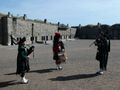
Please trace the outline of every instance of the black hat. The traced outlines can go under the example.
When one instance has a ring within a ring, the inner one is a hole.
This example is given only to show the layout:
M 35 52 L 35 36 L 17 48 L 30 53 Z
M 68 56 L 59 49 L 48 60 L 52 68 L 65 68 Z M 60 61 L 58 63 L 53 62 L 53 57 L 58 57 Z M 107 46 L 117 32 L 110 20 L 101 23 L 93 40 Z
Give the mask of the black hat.
M 26 38 L 24 37 L 20 39 L 19 44 L 21 44 L 25 42 L 26 40 Z
M 24 36 L 22 39 L 22 42 L 25 42 L 26 40 L 26 38 Z

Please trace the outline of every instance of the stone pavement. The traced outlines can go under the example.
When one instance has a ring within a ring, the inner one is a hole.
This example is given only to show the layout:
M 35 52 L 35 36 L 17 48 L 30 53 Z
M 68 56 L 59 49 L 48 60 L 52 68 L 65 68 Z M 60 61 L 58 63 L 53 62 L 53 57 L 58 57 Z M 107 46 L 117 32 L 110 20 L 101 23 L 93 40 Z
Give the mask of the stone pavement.
M 47 44 L 49 45 L 37 44 L 35 46 L 35 56 L 34 60 L 31 54 L 30 59 L 30 65 L 31 69 L 29 73 L 26 74 L 26 76 L 29 80 L 29 84 L 20 84 L 20 77 L 17 75 L 15 75 L 16 67 L 17 47 L 18 46 L 0 46 L 0 90 L 120 90 L 120 41 L 116 40 L 112 40 L 111 43 L 111 50 L 108 63 L 108 68 L 107 72 L 104 73 L 104 75 L 99 75 L 99 76 L 95 74 L 98 69 L 99 71 L 99 65 L 98 61 L 95 60 L 96 48 L 95 46 L 89 47 L 89 45 L 94 41 L 92 40 L 71 40 L 73 41 L 68 41 L 64 42 L 68 56 L 68 59 L 66 63 L 66 64 L 61 65 L 63 66 L 63 70 L 59 71 L 56 70 L 56 67 L 53 60 L 52 59 L 52 43 Z

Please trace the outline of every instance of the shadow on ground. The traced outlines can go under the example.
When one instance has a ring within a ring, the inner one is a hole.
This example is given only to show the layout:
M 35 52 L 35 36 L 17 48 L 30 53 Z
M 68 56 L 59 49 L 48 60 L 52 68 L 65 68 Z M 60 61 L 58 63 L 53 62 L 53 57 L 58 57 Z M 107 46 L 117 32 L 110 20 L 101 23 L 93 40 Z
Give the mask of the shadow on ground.
M 2 88 L 14 85 L 20 84 L 20 82 L 16 82 L 16 80 L 10 80 L 12 81 L 8 81 L 0 82 L 0 88 Z
M 51 69 L 47 69 L 37 70 L 31 70 L 27 73 L 42 73 L 40 74 L 45 73 L 49 73 L 54 71 L 55 70 L 57 69 L 53 68 L 49 68 Z M 15 72 L 13 73 L 3 74 L 6 75 L 15 75 L 16 73 Z
M 6 75 L 15 75 L 17 73 L 9 73 L 7 74 L 3 74 Z
M 68 76 L 61 76 L 54 78 L 49 79 L 49 80 L 56 81 L 63 81 L 74 80 L 81 79 L 92 78 L 98 76 L 98 74 L 94 73 L 96 74 L 81 74 Z
M 57 69 L 53 68 L 49 68 L 51 69 L 47 69 L 37 70 L 32 70 L 28 73 L 35 73 L 33 72 L 40 73 L 49 73 L 54 71 L 55 70 Z

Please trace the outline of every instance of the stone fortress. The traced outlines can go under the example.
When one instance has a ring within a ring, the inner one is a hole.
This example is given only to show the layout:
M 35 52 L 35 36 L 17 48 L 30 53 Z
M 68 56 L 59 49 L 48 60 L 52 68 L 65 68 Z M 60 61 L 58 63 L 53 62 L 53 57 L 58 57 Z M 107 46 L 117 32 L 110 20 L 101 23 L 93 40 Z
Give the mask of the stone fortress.
M 76 34 L 76 29 L 74 28 L 69 27 L 68 23 L 67 25 L 63 24 L 59 24 L 61 23 L 59 22 L 56 24 L 48 22 L 47 23 L 47 19 L 41 20 L 35 20 L 27 19 L 27 17 L 25 13 L 22 17 L 19 17 L 13 16 L 9 11 L 7 15 L 3 14 L 0 14 L 0 44 L 5 45 L 9 45 L 13 44 L 12 41 L 13 40 L 15 39 L 18 40 L 23 37 L 26 37 L 27 42 L 29 43 L 33 42 L 31 43 L 46 43 L 48 41 L 53 40 L 54 36 L 55 31 L 56 32 L 60 32 L 62 36 L 62 39 L 65 39 L 74 38 L 75 32 Z
M 66 39 L 65 40 L 74 38 L 83 39 L 95 39 L 98 34 L 101 30 L 108 34 L 111 39 L 120 39 L 120 24 L 115 24 L 111 26 L 107 25 L 108 24 L 103 24 L 97 23 L 97 25 L 89 25 L 83 26 L 79 25 L 77 26 L 73 26 L 69 27 L 69 25 L 61 24 L 60 22 L 56 23 L 52 23 L 47 21 L 47 19 L 41 20 L 36 20 L 28 19 L 26 14 L 20 17 L 16 16 L 13 16 L 9 11 L 8 14 L 4 14 L 0 13 L 0 44 L 5 45 L 14 45 L 13 40 L 18 40 L 23 37 L 26 37 L 27 42 L 30 43 L 46 43 L 48 41 L 52 41 L 54 37 L 54 33 L 56 32 L 60 32 L 62 36 L 62 39 Z

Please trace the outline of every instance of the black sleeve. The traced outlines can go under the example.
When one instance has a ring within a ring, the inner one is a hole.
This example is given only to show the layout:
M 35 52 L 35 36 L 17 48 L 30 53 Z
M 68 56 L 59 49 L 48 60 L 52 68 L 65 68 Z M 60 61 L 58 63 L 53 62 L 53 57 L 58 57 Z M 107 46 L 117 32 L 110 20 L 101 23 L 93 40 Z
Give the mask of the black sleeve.
M 110 52 L 110 47 L 111 45 L 110 40 L 109 38 L 107 45 L 108 43 L 108 52 Z
M 61 49 L 65 49 L 64 44 L 61 40 Z
M 33 46 L 31 46 L 28 50 L 28 55 L 29 55 L 33 52 L 35 47 Z

